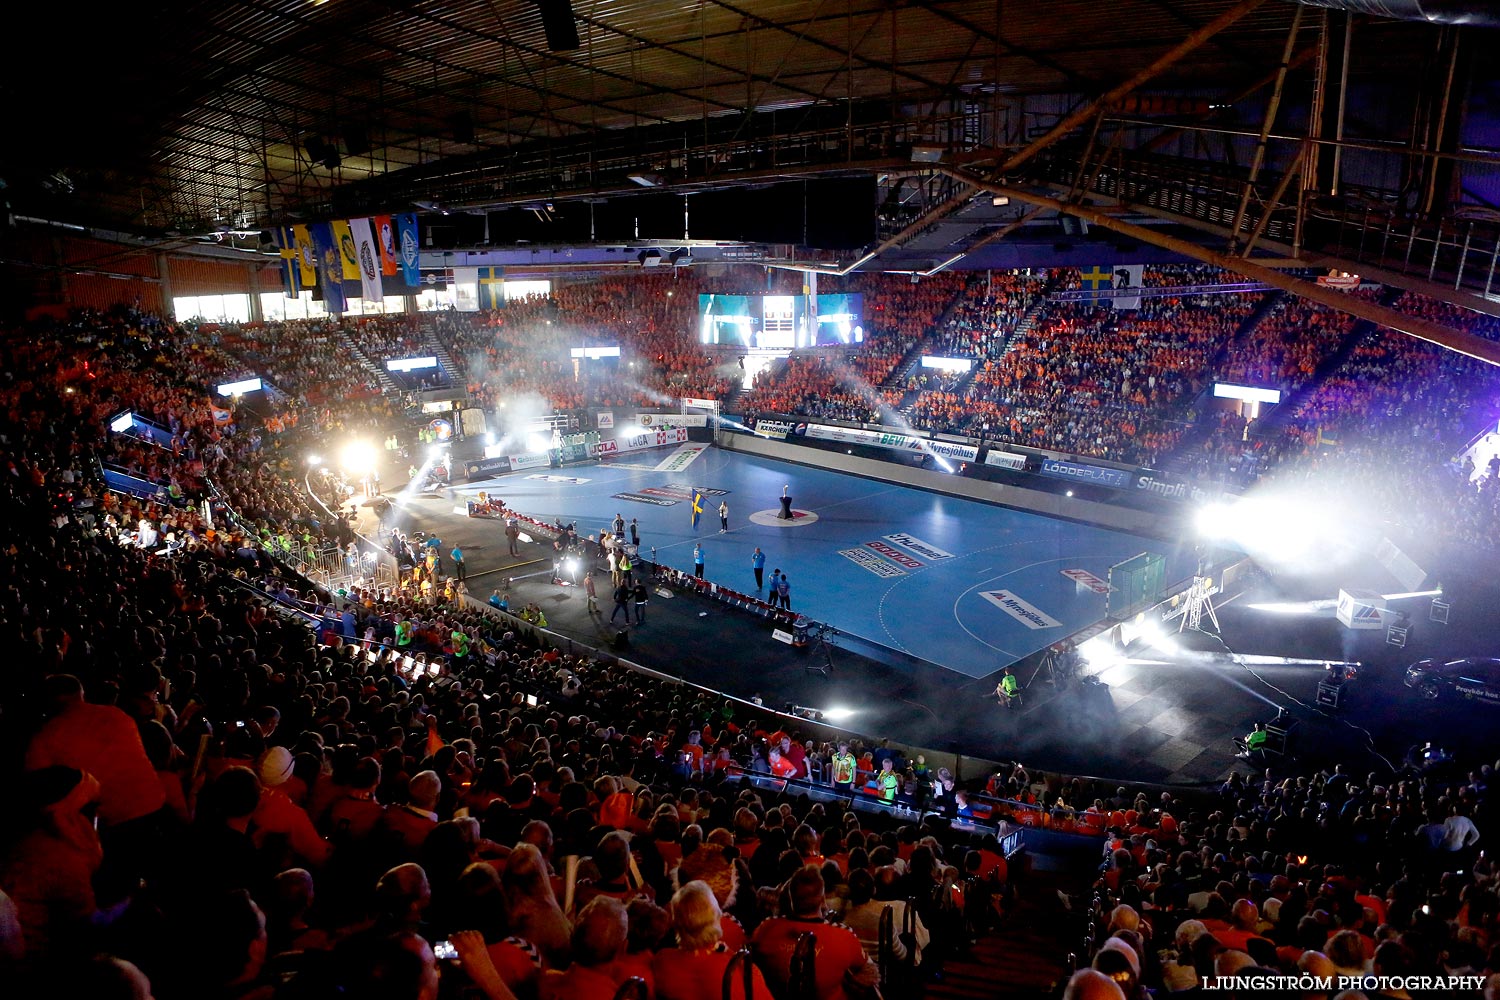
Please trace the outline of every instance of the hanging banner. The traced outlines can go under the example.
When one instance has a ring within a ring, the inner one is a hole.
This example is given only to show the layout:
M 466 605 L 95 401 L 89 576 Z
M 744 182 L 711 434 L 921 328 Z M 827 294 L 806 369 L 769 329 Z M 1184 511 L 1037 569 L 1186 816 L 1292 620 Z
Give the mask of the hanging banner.
M 304 289 L 312 289 L 317 282 L 318 276 L 316 248 L 307 226 L 303 225 L 292 226 L 293 239 L 297 252 L 300 286 Z
M 477 294 L 479 269 L 475 267 L 453 267 L 452 272 L 454 291 L 454 308 L 461 312 L 475 312 L 479 309 Z
M 1121 290 L 1127 292 L 1134 291 L 1138 293 L 1142 285 L 1144 265 L 1114 265 L 1110 288 L 1117 294 L 1111 297 L 1111 302 L 1115 310 L 1139 310 L 1141 300 L 1139 294 L 1131 294 L 1120 295 Z
M 331 225 L 327 223 L 315 223 L 310 227 L 317 253 L 318 270 L 326 308 L 329 313 L 340 315 L 348 310 L 343 287 L 339 252 Z
M 349 220 L 355 247 L 363 298 L 367 302 L 382 302 L 384 295 L 381 277 L 379 249 L 371 225 L 371 220 L 367 218 Z
M 380 254 L 382 276 L 393 277 L 398 273 L 399 265 L 395 228 L 391 215 L 377 215 L 372 219 Z
M 273 228 L 273 239 L 278 250 L 281 261 L 280 269 L 284 291 L 289 298 L 297 298 L 301 289 L 297 250 L 290 227 L 278 227 Z
M 334 220 L 330 223 L 339 253 L 342 278 L 346 281 L 358 281 L 360 276 L 357 253 L 351 228 L 346 220 Z
M 479 309 L 484 310 L 495 310 L 503 307 L 505 303 L 504 294 L 504 268 L 497 266 L 482 266 L 476 269 L 477 290 Z
M 395 217 L 397 229 L 397 251 L 402 275 L 407 287 L 418 288 L 421 284 L 421 277 L 419 269 L 419 234 L 416 216 L 411 213 L 402 213 Z

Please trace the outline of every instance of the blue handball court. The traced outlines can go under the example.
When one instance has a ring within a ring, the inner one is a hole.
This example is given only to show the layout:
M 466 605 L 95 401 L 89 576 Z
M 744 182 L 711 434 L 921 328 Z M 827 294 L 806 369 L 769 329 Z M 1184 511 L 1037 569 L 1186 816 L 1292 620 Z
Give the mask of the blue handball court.
M 724 587 L 757 597 L 751 557 L 758 546 L 764 553 L 766 586 L 777 568 L 789 577 L 792 610 L 867 642 L 913 656 L 972 678 L 985 677 L 1105 618 L 1110 566 L 1145 552 L 1164 556 L 1168 582 L 1192 576 L 1194 552 L 1162 541 L 805 465 L 692 443 L 670 450 L 644 452 L 563 470 L 524 471 L 465 485 L 456 491 L 459 502 L 483 491 L 538 519 L 576 523 L 579 534 L 598 534 L 618 515 L 638 522 L 642 554 L 670 567 L 692 572 L 695 545 L 702 545 L 705 579 Z M 777 517 L 784 489 L 797 516 L 789 521 Z M 693 526 L 693 492 L 703 493 L 702 512 Z M 728 504 L 728 530 L 720 532 L 719 503 Z

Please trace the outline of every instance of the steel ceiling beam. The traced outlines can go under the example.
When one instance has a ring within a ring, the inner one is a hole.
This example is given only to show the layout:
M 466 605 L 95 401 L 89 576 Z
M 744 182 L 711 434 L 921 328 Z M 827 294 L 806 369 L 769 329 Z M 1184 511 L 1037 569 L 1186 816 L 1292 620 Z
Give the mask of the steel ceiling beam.
M 707 0 L 711 3 L 752 23 L 759 24 L 764 28 L 788 35 L 795 39 L 805 41 L 815 46 L 852 59 L 893 76 L 898 76 L 917 82 L 935 92 L 939 92 L 941 84 L 886 62 L 861 54 L 848 52 L 844 48 L 815 36 L 804 33 L 800 34 L 791 27 L 773 21 L 760 15 L 754 14 L 725 0 Z
M 1087 120 L 1170 67 L 1214 36 L 1263 4 L 1267 0 L 1241 0 L 1237 4 L 1197 30 L 1172 47 L 1143 69 L 1095 99 L 1087 102 L 1062 119 L 1049 131 L 1018 151 L 1014 152 L 996 169 L 995 174 L 1002 177 L 1061 139 Z M 903 242 L 913 234 L 950 213 L 971 198 L 978 188 L 974 186 L 964 187 L 960 182 L 960 190 L 947 200 L 930 210 L 912 224 L 879 245 L 865 260 L 870 259 Z M 967 176 L 943 170 L 956 179 Z
M 1287 291 L 1313 302 L 1496 366 L 1500 366 L 1500 344 L 1469 333 L 1401 313 L 1391 308 L 1298 278 L 1251 260 L 1212 250 L 1153 229 L 1125 221 L 1108 212 L 1090 206 L 1068 203 L 1033 191 L 1000 184 L 955 167 L 943 166 L 941 171 L 971 187 L 1086 220 L 1091 224 L 1192 259 L 1224 269 Z
M 582 14 L 574 10 L 575 19 L 580 22 L 625 39 L 635 44 L 674 54 L 700 65 L 705 65 L 737 75 L 733 83 L 739 84 L 747 77 L 756 82 L 769 85 L 773 82 L 772 78 L 754 72 L 747 67 L 737 67 L 684 50 L 689 42 L 653 41 L 638 33 L 611 25 L 601 19 Z M 775 84 L 819 102 L 823 97 L 816 92 L 787 84 Z M 727 82 L 723 84 L 717 83 L 710 86 L 726 86 Z M 700 42 L 698 38 L 691 42 Z
M 915 0 L 917 6 L 942 19 L 974 34 L 1004 49 L 1007 53 L 1059 74 L 1065 79 L 1087 90 L 1099 86 L 1099 81 L 1090 78 L 1056 61 L 1042 51 L 1019 46 L 1002 36 L 998 29 L 993 32 L 970 20 L 934 4 L 929 0 Z M 1002 81 L 996 80 L 997 86 Z
M 1085 122 L 1099 109 L 1106 109 L 1145 83 L 1156 77 L 1215 36 L 1264 4 L 1267 0 L 1240 0 L 1236 4 L 1177 43 L 1146 67 L 1092 101 L 1087 102 L 1057 123 L 1053 128 L 1010 157 L 999 167 L 998 174 L 1003 175 L 1017 168 Z

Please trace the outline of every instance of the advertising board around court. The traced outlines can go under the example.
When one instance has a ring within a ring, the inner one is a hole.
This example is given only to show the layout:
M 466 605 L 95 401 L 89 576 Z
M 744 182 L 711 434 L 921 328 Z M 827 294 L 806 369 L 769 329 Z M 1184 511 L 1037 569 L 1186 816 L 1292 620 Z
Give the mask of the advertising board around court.
M 551 455 L 546 451 L 509 456 L 510 467 L 514 472 L 526 469 L 548 467 L 551 463 Z
M 1024 470 L 1026 463 L 1026 455 L 991 448 L 985 455 L 984 464 L 995 467 L 1019 471 Z
M 643 450 L 651 448 L 683 443 L 687 442 L 687 430 L 683 427 L 662 427 L 640 433 L 599 442 L 598 449 L 600 457 Z
M 669 427 L 706 427 L 708 423 L 708 416 L 703 414 L 649 413 L 637 413 L 636 418 L 637 423 L 644 428 Z
M 808 438 L 912 452 L 921 452 L 964 461 L 975 461 L 979 452 L 976 446 L 881 430 L 874 430 L 808 423 L 804 434 Z
M 1132 484 L 1132 474 L 1124 470 L 1047 458 L 1043 460 L 1039 471 L 1044 476 L 1117 489 L 1129 489 Z
M 501 456 L 493 458 L 479 459 L 467 461 L 463 466 L 465 478 L 472 480 L 488 477 L 496 473 L 512 471 L 511 460 L 509 456 Z

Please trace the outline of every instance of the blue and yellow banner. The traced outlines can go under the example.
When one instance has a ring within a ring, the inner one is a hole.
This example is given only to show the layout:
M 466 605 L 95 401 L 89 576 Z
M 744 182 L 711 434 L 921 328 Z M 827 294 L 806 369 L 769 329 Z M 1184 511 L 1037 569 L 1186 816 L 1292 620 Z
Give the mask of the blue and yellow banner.
M 272 231 L 273 241 L 278 250 L 281 262 L 280 267 L 284 291 L 289 298 L 297 298 L 301 291 L 300 272 L 298 253 L 293 235 L 290 227 L 277 226 Z
M 296 225 L 291 228 L 294 247 L 297 253 L 300 287 L 305 290 L 310 290 L 317 284 L 318 278 L 317 257 L 315 244 L 307 226 L 303 225 Z
M 331 224 L 339 253 L 342 277 L 346 281 L 361 281 L 361 276 L 358 253 L 353 233 L 348 222 L 344 220 L 334 220 Z
M 691 518 L 692 526 L 696 531 L 700 517 L 703 512 L 703 495 L 701 490 L 695 489 L 693 493 L 693 497 L 691 507 Z
M 310 229 L 317 252 L 317 262 L 324 302 L 328 312 L 339 315 L 347 311 L 347 303 L 344 292 L 339 250 L 331 223 L 313 223 Z
M 504 306 L 504 267 L 477 267 L 478 307 L 482 310 L 498 309 Z

